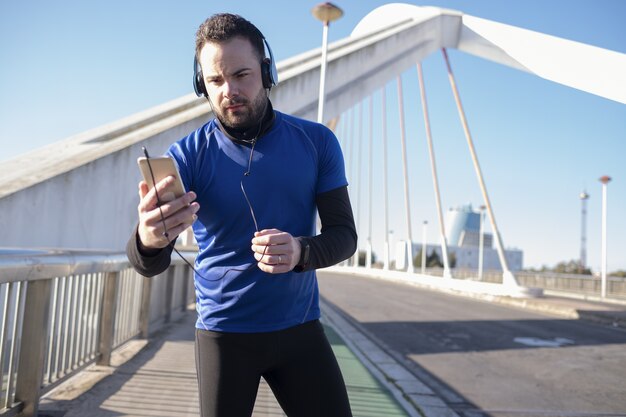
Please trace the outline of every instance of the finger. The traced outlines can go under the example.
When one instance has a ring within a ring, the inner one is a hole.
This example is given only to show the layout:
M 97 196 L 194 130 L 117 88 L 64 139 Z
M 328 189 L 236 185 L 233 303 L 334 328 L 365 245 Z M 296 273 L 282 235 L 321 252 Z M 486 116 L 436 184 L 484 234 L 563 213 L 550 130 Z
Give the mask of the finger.
M 192 218 L 187 222 L 179 223 L 171 227 L 164 229 L 162 223 L 152 226 L 147 226 L 143 229 L 140 229 L 140 237 L 146 246 L 165 247 L 168 243 L 172 241 L 182 232 L 192 225 L 194 219 Z
M 138 190 L 140 199 L 144 198 L 147 193 L 148 193 L 149 189 L 149 188 L 146 182 L 144 181 L 140 181 L 138 185 Z
M 270 264 L 270 256 L 271 256 L 268 252 L 269 247 L 267 246 L 261 246 L 263 247 L 258 246 L 260 247 L 253 248 L 254 256 L 257 261 L 263 263 Z
M 169 176 L 156 183 L 156 187 L 149 188 L 148 192 L 142 200 L 143 207 L 150 209 L 158 206 L 159 199 L 161 203 L 174 200 L 174 196 L 171 191 L 171 187 L 176 179 L 172 176 Z
M 176 194 L 175 196 L 174 192 L 168 191 L 166 191 L 159 195 L 159 200 L 161 201 L 161 205 L 162 204 L 169 202 L 170 202 L 176 199 Z
M 149 190 L 147 194 L 143 197 L 142 202 L 145 207 L 150 208 L 156 207 L 158 203 L 157 198 L 157 193 L 161 195 L 170 184 L 173 184 L 174 180 L 174 176 L 169 176 L 156 183 L 156 187 L 148 187 Z
M 161 220 L 163 218 L 168 218 L 176 215 L 180 213 L 194 214 L 198 212 L 200 208 L 199 203 L 194 201 L 189 204 L 187 202 L 192 198 L 183 196 L 168 203 L 166 203 L 159 207 L 154 208 L 147 212 L 140 212 L 140 215 L 142 215 L 146 218 Z
M 163 229 L 153 226 L 148 226 L 140 224 L 138 230 L 139 237 L 142 243 L 145 247 L 152 248 L 162 248 L 168 245 L 169 240 L 164 237 Z
M 180 212 L 175 215 L 165 219 L 165 226 L 168 230 L 172 230 L 182 224 L 190 225 L 197 220 L 197 216 L 195 213 L 191 213 L 187 210 Z
M 149 198 L 150 192 L 146 196 L 140 203 L 139 208 L 140 213 L 150 213 L 150 215 L 160 217 L 162 212 L 164 217 L 168 217 L 181 210 L 193 206 L 199 209 L 199 203 L 191 203 L 196 199 L 196 194 L 192 191 L 180 197 L 167 202 L 164 202 L 160 207 L 156 205 L 153 206 L 149 204 L 150 196 Z
M 269 265 L 262 263 L 257 263 L 258 268 L 267 273 L 273 274 L 277 274 L 289 272 L 290 270 L 289 266 L 284 264 L 278 265 Z
M 260 231 L 254 233 L 253 242 L 257 243 L 257 242 L 263 244 L 267 244 L 271 242 L 276 243 L 276 236 L 286 233 L 282 231 L 274 228 L 272 229 L 264 229 Z M 255 241 L 256 238 L 256 242 Z
M 170 242 L 177 238 L 180 234 L 188 228 L 191 227 L 191 223 L 183 223 L 171 229 L 168 229 L 168 237 L 167 237 Z
M 289 243 L 292 237 L 289 233 L 280 231 L 276 229 L 270 229 L 255 233 L 255 237 L 252 239 L 252 243 L 258 245 L 278 245 L 285 244 Z
M 251 248 L 254 254 L 265 255 L 282 256 L 281 263 L 288 263 L 290 259 L 293 259 L 295 252 L 292 246 L 284 244 L 286 245 L 273 245 L 269 246 L 259 245 L 252 245 Z M 269 263 L 274 263 L 273 261 Z
M 196 213 L 199 211 L 200 207 L 199 203 L 193 202 L 192 204 L 180 207 L 177 211 L 174 211 L 174 203 L 167 204 L 159 208 L 156 208 L 147 213 L 142 213 L 139 219 L 148 225 L 161 225 L 165 222 L 165 227 L 170 228 L 174 227 L 182 223 L 190 223 L 197 219 Z
M 269 265 L 274 265 L 289 264 L 289 257 L 286 255 L 271 255 L 259 253 L 255 253 L 254 256 L 257 261 Z
M 255 232 L 254 236 L 262 236 L 270 234 L 280 233 L 281 231 L 277 229 L 273 228 L 271 229 L 264 229 L 260 231 Z
M 285 251 L 286 245 L 261 245 L 253 244 L 251 247 L 254 253 L 264 254 L 263 253 L 270 255 L 271 254 L 280 254 L 285 253 Z

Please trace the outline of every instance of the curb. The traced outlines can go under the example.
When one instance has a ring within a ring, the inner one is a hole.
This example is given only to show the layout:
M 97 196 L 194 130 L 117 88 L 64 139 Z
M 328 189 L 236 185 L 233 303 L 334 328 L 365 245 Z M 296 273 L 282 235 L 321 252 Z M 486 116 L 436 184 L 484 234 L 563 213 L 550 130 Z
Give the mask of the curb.
M 626 316 L 624 312 L 618 311 L 613 312 L 607 311 L 584 311 L 571 307 L 552 305 L 548 303 L 542 303 L 540 300 L 534 301 L 523 299 L 517 299 L 509 297 L 495 297 L 489 300 L 497 303 L 548 314 L 556 315 L 568 318 L 589 321 L 594 323 L 616 327 L 626 328 Z M 475 297 L 482 299 L 487 298 Z
M 320 298 L 320 306 L 323 312 L 323 322 L 331 327 L 343 339 L 345 343 L 359 360 L 372 374 L 380 383 L 388 389 L 410 417 L 459 417 L 441 398 L 397 361 L 389 355 L 373 341 L 346 319 L 324 300 Z

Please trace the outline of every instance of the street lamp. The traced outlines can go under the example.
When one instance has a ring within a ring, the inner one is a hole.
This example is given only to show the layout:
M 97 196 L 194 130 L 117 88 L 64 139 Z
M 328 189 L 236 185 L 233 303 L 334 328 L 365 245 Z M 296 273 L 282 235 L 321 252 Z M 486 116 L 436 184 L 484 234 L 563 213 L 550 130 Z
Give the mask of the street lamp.
M 323 37 L 322 48 L 321 65 L 320 82 L 318 106 L 318 110 L 317 123 L 323 123 L 323 112 L 325 93 L 325 82 L 327 58 L 327 44 L 328 30 L 330 22 L 337 20 L 343 15 L 343 11 L 338 7 L 328 2 L 317 4 L 312 10 L 312 14 L 319 20 L 323 22 Z
M 607 265 L 607 184 L 611 181 L 611 177 L 604 175 L 599 180 L 602 184 L 602 248 L 601 275 L 601 297 L 605 299 L 606 295 Z

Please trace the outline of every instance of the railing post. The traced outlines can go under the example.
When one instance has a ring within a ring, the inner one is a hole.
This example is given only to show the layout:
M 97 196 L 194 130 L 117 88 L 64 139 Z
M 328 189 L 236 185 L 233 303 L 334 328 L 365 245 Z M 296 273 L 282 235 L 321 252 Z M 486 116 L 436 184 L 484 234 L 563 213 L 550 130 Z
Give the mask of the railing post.
M 23 326 L 21 339 L 15 397 L 15 402 L 22 402 L 23 408 L 19 415 L 25 417 L 36 416 L 37 414 L 43 377 L 45 358 L 45 350 L 49 331 L 47 318 L 50 304 L 50 294 L 52 279 L 30 281 L 26 287 L 25 306 L 23 320 Z
M 144 339 L 148 339 L 149 335 L 150 313 L 151 290 L 152 286 L 152 278 L 147 277 L 143 277 L 142 288 L 141 308 L 140 313 L 140 336 Z
M 96 364 L 106 366 L 110 365 L 111 354 L 113 349 L 113 343 L 116 307 L 118 283 L 119 272 L 109 272 L 105 275 L 105 279 L 102 304 L 102 311 L 100 320 L 99 339 L 99 356 Z
M 182 295 L 181 312 L 185 312 L 187 309 L 189 294 L 189 289 L 190 279 L 193 280 L 193 276 L 191 273 L 191 268 L 185 265 L 182 267 L 183 275 L 181 281 L 183 286 L 182 291 Z
M 172 306 L 173 298 L 174 282 L 176 269 L 177 268 L 175 265 L 171 265 L 167 272 L 166 279 L 166 283 L 165 300 L 164 300 L 166 308 L 164 319 L 164 323 L 169 323 L 171 319 Z

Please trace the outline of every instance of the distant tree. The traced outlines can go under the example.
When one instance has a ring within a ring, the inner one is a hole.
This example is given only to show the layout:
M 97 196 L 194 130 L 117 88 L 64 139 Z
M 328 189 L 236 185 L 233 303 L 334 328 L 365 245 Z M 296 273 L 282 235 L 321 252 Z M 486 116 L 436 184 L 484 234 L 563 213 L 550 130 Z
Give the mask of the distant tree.
M 365 250 L 361 250 L 360 249 L 358 258 L 359 260 L 359 265 L 363 265 L 364 266 L 366 265 L 366 261 L 367 253 Z M 373 265 L 376 261 L 376 255 L 373 251 L 372 253 L 372 263 Z
M 546 265 L 543 265 L 539 268 L 526 268 L 525 271 L 532 272 L 553 272 L 571 274 L 578 274 L 591 275 L 592 273 L 591 268 L 581 268 L 580 263 L 574 259 L 569 261 L 564 261 L 557 263 L 554 267 L 550 267 Z
M 432 251 L 430 255 L 427 254 L 426 259 L 426 266 L 429 268 L 443 267 L 443 263 L 440 257 L 436 251 Z
M 582 268 L 578 260 L 572 260 L 568 261 L 559 262 L 553 269 L 553 271 L 558 273 L 575 274 L 580 274 L 591 275 L 591 270 L 588 268 Z
M 449 260 L 448 258 L 450 268 L 455 268 L 457 263 L 456 252 L 453 252 L 449 253 Z
M 618 270 L 613 272 L 612 272 L 607 275 L 618 277 L 626 277 L 626 270 Z
M 430 254 L 427 254 L 426 259 L 426 267 L 430 268 L 443 267 L 443 263 L 440 257 L 437 252 L 433 250 Z M 417 255 L 414 257 L 413 262 L 414 267 L 417 267 L 421 268 L 422 250 L 420 249 Z
M 421 268 L 422 258 L 422 249 L 420 249 L 416 255 L 413 260 L 413 263 L 414 267 Z
M 365 251 L 359 250 L 358 253 L 358 266 L 363 265 L 365 265 L 366 254 Z

